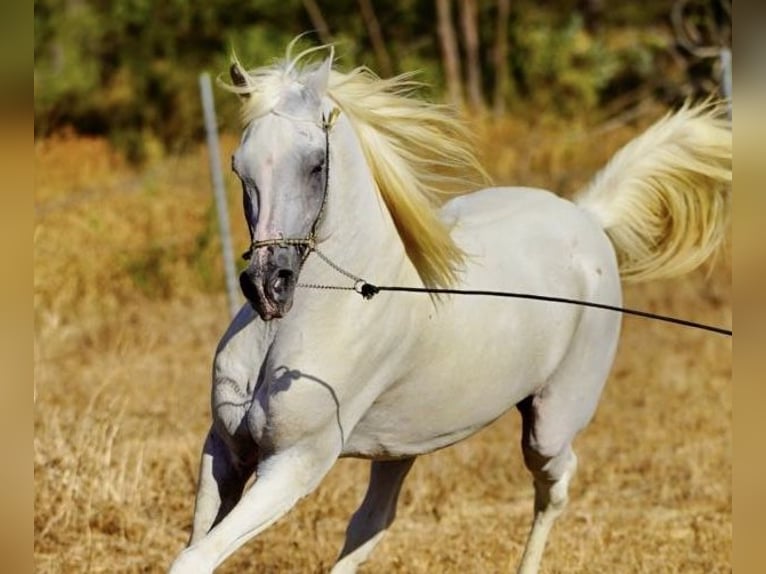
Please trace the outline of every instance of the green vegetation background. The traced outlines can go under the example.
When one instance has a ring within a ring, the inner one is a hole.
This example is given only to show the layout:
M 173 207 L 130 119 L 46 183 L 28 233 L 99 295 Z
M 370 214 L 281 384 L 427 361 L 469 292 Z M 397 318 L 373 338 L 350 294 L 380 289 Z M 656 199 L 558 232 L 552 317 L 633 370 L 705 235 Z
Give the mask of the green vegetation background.
M 304 0 L 275 0 L 194 2 L 190 0 L 36 0 L 34 5 L 35 37 L 35 137 L 44 137 L 68 127 L 82 134 L 105 135 L 132 160 L 142 160 L 150 150 L 180 153 L 203 136 L 197 78 L 202 70 L 217 75 L 227 70 L 232 49 L 247 66 L 260 66 L 280 56 L 291 38 L 313 28 Z M 512 0 L 507 32 L 511 81 L 505 95 L 507 114 L 570 115 L 615 112 L 639 98 L 658 98 L 669 103 L 701 90 L 694 77 L 714 78 L 715 60 L 698 61 L 679 50 L 670 17 L 674 2 L 663 0 L 606 3 L 602 0 Z M 432 0 L 399 0 L 372 3 L 396 73 L 421 69 L 423 79 L 434 87 L 432 97 L 439 98 L 445 88 L 436 24 L 436 3 Z M 343 67 L 365 64 L 378 69 L 358 0 L 318 2 Z M 497 2 L 479 0 L 478 29 L 481 47 L 480 62 L 485 94 L 493 94 Z M 699 21 L 721 19 L 720 6 L 715 2 L 688 2 L 687 17 Z M 236 100 L 216 94 L 224 130 L 236 128 Z M 455 28 L 459 33 L 458 6 L 454 6 Z

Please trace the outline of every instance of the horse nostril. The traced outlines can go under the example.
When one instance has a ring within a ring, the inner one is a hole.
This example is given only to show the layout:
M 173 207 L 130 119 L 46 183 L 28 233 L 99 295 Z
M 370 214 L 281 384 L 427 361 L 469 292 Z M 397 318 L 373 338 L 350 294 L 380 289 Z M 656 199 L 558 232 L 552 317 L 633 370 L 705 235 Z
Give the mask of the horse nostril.
M 283 268 L 277 271 L 272 282 L 272 286 L 273 292 L 277 295 L 282 295 L 289 291 L 292 279 L 294 274 L 292 270 Z

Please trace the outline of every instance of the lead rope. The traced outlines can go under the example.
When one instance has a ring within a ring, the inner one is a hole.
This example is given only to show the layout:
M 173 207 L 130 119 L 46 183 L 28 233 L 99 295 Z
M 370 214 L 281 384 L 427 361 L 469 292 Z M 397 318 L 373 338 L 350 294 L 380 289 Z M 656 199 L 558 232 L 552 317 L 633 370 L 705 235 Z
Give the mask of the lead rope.
M 482 296 L 534 300 L 596 308 L 675 324 L 707 331 L 732 337 L 732 330 L 665 315 L 629 308 L 576 299 L 527 293 L 484 290 L 463 290 L 459 289 L 393 286 L 381 286 L 375 285 L 356 276 L 337 265 L 329 258 L 314 247 L 314 252 L 333 269 L 348 278 L 354 281 L 354 286 L 346 286 L 311 284 L 298 284 L 299 287 L 317 289 L 354 291 L 360 294 L 365 300 L 369 300 L 382 291 L 404 293 L 414 293 L 434 295 L 451 295 Z

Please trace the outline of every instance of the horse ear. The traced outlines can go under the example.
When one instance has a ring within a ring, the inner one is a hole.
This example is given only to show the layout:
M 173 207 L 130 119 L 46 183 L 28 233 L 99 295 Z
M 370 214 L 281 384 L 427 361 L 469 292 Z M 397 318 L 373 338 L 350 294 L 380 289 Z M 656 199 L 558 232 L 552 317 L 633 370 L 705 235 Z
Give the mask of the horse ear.
M 231 79 L 233 84 L 236 88 L 246 88 L 250 86 L 250 83 L 247 76 L 247 72 L 243 69 L 238 60 L 235 59 L 231 65 L 229 70 Z M 241 100 L 246 100 L 250 98 L 250 93 L 244 89 L 238 92 Z
M 230 76 L 234 85 L 238 87 L 246 87 L 248 84 L 244 71 L 241 67 L 239 63 L 235 61 L 230 67 Z
M 312 89 L 321 99 L 327 92 L 330 74 L 332 67 L 333 58 L 331 54 L 316 70 L 314 70 L 308 78 L 305 84 L 308 88 Z

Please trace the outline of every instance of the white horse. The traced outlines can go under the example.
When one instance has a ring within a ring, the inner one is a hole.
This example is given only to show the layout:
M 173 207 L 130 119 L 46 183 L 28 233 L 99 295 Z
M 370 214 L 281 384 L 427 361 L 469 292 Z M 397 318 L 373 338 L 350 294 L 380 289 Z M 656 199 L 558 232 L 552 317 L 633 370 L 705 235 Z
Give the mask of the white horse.
M 616 351 L 622 316 L 606 310 L 524 300 L 413 295 L 382 292 L 369 302 L 351 291 L 306 288 L 310 285 L 352 286 L 358 276 L 377 284 L 519 291 L 621 305 L 621 278 L 643 280 L 683 273 L 704 262 L 724 237 L 728 211 L 727 185 L 731 177 L 731 132 L 716 105 L 687 106 L 666 117 L 622 149 L 572 203 L 542 189 L 492 188 L 465 194 L 483 173 L 471 152 L 463 125 L 445 108 L 411 98 L 412 80 L 407 76 L 381 80 L 362 67 L 346 74 L 332 70 L 332 55 L 319 65 L 301 64 L 310 50 L 292 58 L 289 49 L 284 62 L 249 72 L 234 62 L 230 89 L 241 95 L 246 128 L 231 165 L 242 181 L 245 210 L 252 239 L 250 262 L 240 281 L 250 304 L 242 308 L 222 339 L 214 359 L 212 401 L 213 422 L 203 449 L 191 539 L 171 567 L 171 573 L 209 573 L 244 543 L 266 529 L 315 488 L 340 456 L 372 459 L 368 492 L 348 527 L 345 542 L 332 573 L 355 572 L 393 521 L 400 488 L 415 458 L 469 437 L 515 406 L 522 414 L 522 454 L 535 483 L 534 519 L 518 571 L 526 574 L 538 572 L 549 530 L 567 503 L 567 487 L 577 467 L 571 441 L 593 416 Z M 257 479 L 243 495 L 245 483 L 255 474 Z

